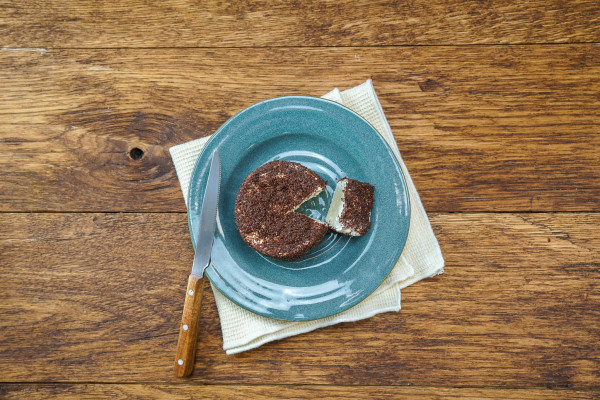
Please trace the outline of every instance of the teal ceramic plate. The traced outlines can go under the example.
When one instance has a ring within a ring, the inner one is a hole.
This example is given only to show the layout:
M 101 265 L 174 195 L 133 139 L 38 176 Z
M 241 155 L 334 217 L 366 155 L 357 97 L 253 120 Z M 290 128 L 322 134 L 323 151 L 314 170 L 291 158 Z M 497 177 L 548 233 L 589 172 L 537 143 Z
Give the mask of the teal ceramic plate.
M 391 150 L 373 127 L 357 114 L 334 102 L 310 97 L 293 96 L 267 100 L 247 108 L 227 121 L 211 138 L 197 161 L 190 183 L 188 210 L 191 234 L 195 243 L 195 224 L 202 201 L 212 153 L 218 147 L 222 161 L 222 174 L 217 225 L 210 266 L 206 272 L 213 285 L 235 303 L 258 314 L 284 320 L 311 320 L 336 314 L 353 306 L 373 292 L 390 272 L 400 256 L 408 234 L 410 209 L 406 184 L 401 170 Z M 302 206 L 302 212 L 323 220 L 338 179 L 346 176 L 375 185 L 375 199 L 370 230 L 365 236 L 352 238 L 330 232 L 316 248 L 299 260 L 283 261 L 267 258 L 247 246 L 237 230 L 234 218 L 234 203 L 237 191 L 246 176 L 264 163 L 278 159 L 298 162 L 314 171 L 328 182 L 327 193 Z

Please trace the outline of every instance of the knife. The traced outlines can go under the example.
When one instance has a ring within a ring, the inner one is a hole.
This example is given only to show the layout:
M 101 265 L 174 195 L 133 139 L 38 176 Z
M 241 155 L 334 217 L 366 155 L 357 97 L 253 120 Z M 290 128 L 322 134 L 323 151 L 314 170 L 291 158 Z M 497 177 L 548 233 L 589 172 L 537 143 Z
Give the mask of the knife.
M 180 328 L 174 366 L 175 374 L 179 377 L 185 377 L 191 374 L 195 363 L 196 347 L 199 324 L 199 315 L 204 285 L 204 271 L 209 266 L 211 252 L 216 224 L 217 210 L 220 186 L 220 171 L 221 167 L 219 151 L 215 150 L 213 154 L 200 214 L 196 228 L 195 252 L 191 274 L 189 275 L 182 318 Z

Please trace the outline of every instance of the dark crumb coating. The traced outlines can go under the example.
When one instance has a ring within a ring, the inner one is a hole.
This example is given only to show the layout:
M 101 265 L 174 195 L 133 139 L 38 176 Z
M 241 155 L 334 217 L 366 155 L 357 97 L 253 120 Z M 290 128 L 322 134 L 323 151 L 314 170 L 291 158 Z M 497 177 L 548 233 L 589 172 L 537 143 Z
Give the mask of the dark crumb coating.
M 306 216 L 292 211 L 317 191 L 324 190 L 326 186 L 326 182 L 316 174 L 300 164 L 292 162 L 280 161 L 272 161 L 258 168 L 246 177 L 238 191 L 235 202 L 235 221 L 241 236 L 248 245 L 257 251 L 269 257 L 281 259 L 292 259 L 301 257 L 320 242 L 328 230 L 327 226 Z
M 371 224 L 370 219 L 370 215 L 374 202 L 374 186 L 367 183 L 347 178 L 347 183 L 344 192 L 344 207 L 340 218 L 340 222 L 344 227 L 351 228 L 361 235 L 364 235 L 369 229 Z

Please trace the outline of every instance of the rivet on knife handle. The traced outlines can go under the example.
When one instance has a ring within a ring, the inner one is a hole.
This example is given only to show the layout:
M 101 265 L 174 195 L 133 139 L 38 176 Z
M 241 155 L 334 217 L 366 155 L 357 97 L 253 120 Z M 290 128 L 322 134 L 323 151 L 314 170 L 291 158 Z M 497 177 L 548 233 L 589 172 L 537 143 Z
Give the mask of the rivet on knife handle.
M 179 377 L 185 377 L 190 375 L 194 367 L 196 351 L 196 346 L 199 327 L 199 314 L 201 306 L 204 283 L 204 279 L 193 274 L 189 276 L 185 299 L 185 301 L 180 329 L 174 367 L 175 374 Z

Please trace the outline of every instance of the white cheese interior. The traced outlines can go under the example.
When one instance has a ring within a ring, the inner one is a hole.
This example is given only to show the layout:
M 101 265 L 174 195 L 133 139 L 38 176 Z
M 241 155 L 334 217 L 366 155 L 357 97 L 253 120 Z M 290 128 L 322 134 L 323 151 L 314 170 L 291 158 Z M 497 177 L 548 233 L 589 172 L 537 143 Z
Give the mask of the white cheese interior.
M 344 210 L 344 194 L 347 183 L 347 179 L 341 179 L 337 184 L 331 201 L 326 219 L 326 223 L 336 232 L 348 235 L 355 236 L 360 234 L 353 229 L 346 227 L 340 222 L 340 218 Z

